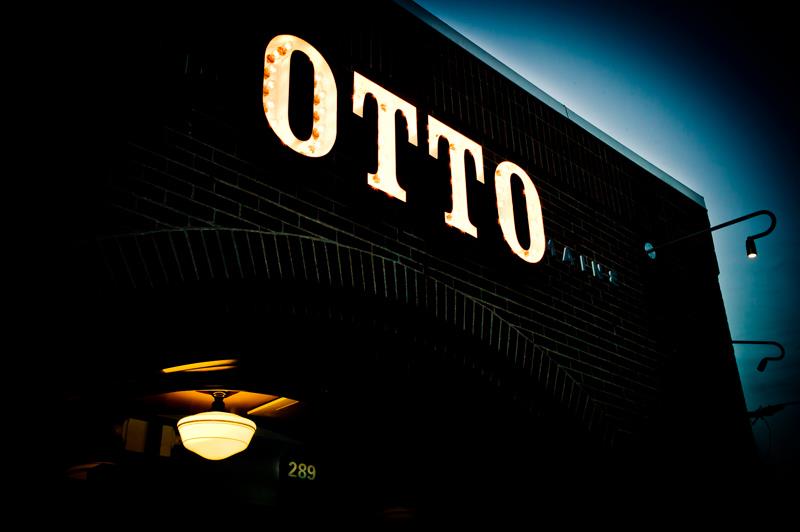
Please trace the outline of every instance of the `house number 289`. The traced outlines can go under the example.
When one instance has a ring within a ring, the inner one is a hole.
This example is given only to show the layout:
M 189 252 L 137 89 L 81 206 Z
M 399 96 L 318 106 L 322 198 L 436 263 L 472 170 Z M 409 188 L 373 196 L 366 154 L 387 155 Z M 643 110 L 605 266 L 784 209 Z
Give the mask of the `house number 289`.
M 291 460 L 288 464 L 289 468 L 288 477 L 304 480 L 315 480 L 317 473 L 316 467 L 312 464 L 299 463 Z

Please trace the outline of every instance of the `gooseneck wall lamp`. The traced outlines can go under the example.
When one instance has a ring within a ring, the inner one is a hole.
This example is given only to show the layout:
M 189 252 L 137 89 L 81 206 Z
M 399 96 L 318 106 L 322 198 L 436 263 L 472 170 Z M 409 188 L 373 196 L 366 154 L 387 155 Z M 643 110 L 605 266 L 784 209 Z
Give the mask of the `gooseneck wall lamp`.
M 757 257 L 757 252 L 755 240 L 768 235 L 776 228 L 776 216 L 770 210 L 759 210 L 712 227 L 695 232 L 681 237 L 660 245 L 654 246 L 650 243 L 645 243 L 644 247 L 648 257 L 652 259 L 656 259 L 656 251 L 672 245 L 698 236 L 703 234 L 712 232 L 717 230 L 761 215 L 765 215 L 769 217 L 771 221 L 769 228 L 763 232 L 753 235 L 747 237 L 745 243 L 747 257 L 752 259 Z
M 185 448 L 209 460 L 222 460 L 242 451 L 247 448 L 256 430 L 256 426 L 254 422 L 246 418 L 225 411 L 223 399 L 227 396 L 237 392 L 215 391 L 210 393 L 214 398 L 210 411 L 182 418 L 178 421 L 177 426 L 182 442 Z
M 771 416 L 783 410 L 787 406 L 800 404 L 800 401 L 792 401 L 788 402 L 773 405 L 759 406 L 756 410 L 748 412 L 749 417 L 753 418 L 752 424 L 755 424 L 759 419 L 766 421 L 764 418 Z
M 776 356 L 763 357 L 759 362 L 756 369 L 760 372 L 764 371 L 768 362 L 782 360 L 785 355 L 785 349 L 780 343 L 773 341 L 754 341 L 736 340 L 732 340 L 732 344 L 761 345 L 775 345 L 780 351 L 780 355 Z

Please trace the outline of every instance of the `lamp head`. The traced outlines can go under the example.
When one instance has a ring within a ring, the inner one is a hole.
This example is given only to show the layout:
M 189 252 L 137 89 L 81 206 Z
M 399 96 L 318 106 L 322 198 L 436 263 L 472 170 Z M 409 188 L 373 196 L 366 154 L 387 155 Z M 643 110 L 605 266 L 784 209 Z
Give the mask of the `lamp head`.
M 746 252 L 748 258 L 753 259 L 757 257 L 757 251 L 754 237 L 746 237 Z
M 769 360 L 768 358 L 763 358 L 758 364 L 756 370 L 762 373 L 765 369 Z
M 254 422 L 246 418 L 225 411 L 223 400 L 227 392 L 213 392 L 214 400 L 211 407 L 211 411 L 185 417 L 178 421 L 177 426 L 183 444 L 185 448 L 209 460 L 222 460 L 242 451 L 247 448 L 257 427 Z

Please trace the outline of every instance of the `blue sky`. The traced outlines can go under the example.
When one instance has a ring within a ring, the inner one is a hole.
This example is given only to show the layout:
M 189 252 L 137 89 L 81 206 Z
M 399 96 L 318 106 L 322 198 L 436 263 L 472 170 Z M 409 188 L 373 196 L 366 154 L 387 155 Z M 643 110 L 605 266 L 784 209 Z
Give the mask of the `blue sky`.
M 763 216 L 713 233 L 720 270 L 720 282 L 732 337 L 741 340 L 775 340 L 786 346 L 786 360 L 770 363 L 763 374 L 754 370 L 761 357 L 778 352 L 771 347 L 736 346 L 737 361 L 749 411 L 763 405 L 800 400 L 800 333 L 797 321 L 800 256 L 798 200 L 798 112 L 796 71 L 800 65 L 790 46 L 794 34 L 790 24 L 791 16 L 778 8 L 747 12 L 746 7 L 654 2 L 543 2 L 418 0 L 421 5 L 501 61 L 599 128 L 704 197 L 712 226 L 762 208 L 774 211 L 779 221 L 773 234 L 757 241 L 760 256 L 754 261 L 745 258 L 744 238 L 767 228 L 769 220 Z M 797 461 L 800 456 L 800 408 L 797 404 L 769 418 L 772 436 L 771 446 L 768 427 L 761 421 L 753 428 L 762 454 L 771 462 Z

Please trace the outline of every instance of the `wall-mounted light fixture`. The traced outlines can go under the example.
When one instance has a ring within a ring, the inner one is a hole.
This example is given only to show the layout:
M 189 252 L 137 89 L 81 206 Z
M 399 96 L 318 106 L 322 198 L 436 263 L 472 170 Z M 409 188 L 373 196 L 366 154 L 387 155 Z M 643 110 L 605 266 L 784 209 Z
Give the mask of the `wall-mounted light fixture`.
M 771 220 L 770 226 L 767 230 L 755 235 L 748 236 L 745 241 L 747 257 L 752 259 L 757 257 L 757 251 L 755 243 L 756 239 L 761 238 L 771 233 L 776 228 L 776 216 L 770 210 L 760 210 L 709 228 L 698 231 L 673 240 L 661 245 L 655 246 L 649 242 L 644 245 L 645 252 L 650 259 L 656 259 L 656 251 L 691 238 L 723 228 L 746 220 L 757 216 L 764 215 L 768 216 Z
M 762 345 L 773 345 L 779 348 L 781 354 L 777 356 L 765 357 L 760 360 L 757 366 L 757 371 L 762 372 L 765 370 L 766 366 L 769 361 L 775 361 L 783 359 L 785 355 L 785 349 L 780 343 L 773 341 L 754 341 L 732 340 L 733 344 Z
M 250 420 L 232 413 L 225 412 L 223 399 L 232 393 L 224 391 L 213 391 L 214 400 L 211 407 L 211 411 L 185 417 L 178 421 L 177 426 L 183 444 L 185 448 L 209 460 L 222 460 L 242 451 L 247 448 L 256 430 L 256 424 Z
M 800 401 L 790 401 L 792 402 L 781 403 L 773 405 L 760 406 L 754 411 L 748 411 L 748 416 L 753 418 L 752 424 L 755 424 L 760 419 L 766 422 L 765 418 L 773 415 L 780 411 L 784 410 L 785 406 L 800 404 Z

